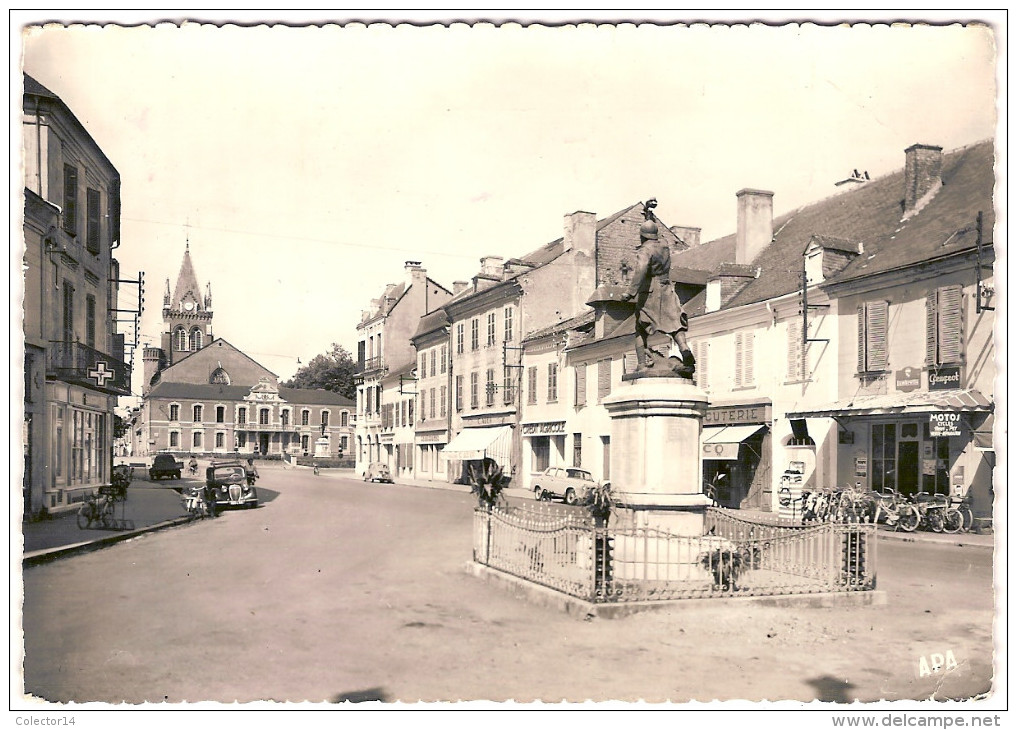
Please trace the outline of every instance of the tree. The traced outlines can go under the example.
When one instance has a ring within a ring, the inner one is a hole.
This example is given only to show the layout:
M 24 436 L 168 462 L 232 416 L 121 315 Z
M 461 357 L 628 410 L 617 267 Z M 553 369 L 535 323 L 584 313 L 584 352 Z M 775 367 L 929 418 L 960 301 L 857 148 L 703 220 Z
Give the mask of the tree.
M 280 384 L 284 387 L 306 389 L 322 389 L 337 393 L 351 399 L 355 398 L 356 391 L 353 379 L 356 364 L 348 350 L 334 342 L 327 353 L 317 355 L 295 373 L 291 379 Z

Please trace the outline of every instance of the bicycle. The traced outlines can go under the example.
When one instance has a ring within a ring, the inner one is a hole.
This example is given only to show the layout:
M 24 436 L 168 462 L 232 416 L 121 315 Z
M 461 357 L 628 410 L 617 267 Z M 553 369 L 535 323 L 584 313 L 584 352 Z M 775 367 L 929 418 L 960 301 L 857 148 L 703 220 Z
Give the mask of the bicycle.
M 78 529 L 87 529 L 98 523 L 104 528 L 111 528 L 115 524 L 114 509 L 115 498 L 110 494 L 101 494 L 91 493 L 86 495 L 83 503 L 79 509 L 76 517 Z
M 951 508 L 956 510 L 960 514 L 961 520 L 960 532 L 968 532 L 973 528 L 975 519 L 970 504 L 971 500 L 969 495 L 961 499 L 951 499 Z
M 947 496 L 925 492 L 919 492 L 915 497 L 915 505 L 921 516 L 921 525 L 934 532 L 945 532 L 951 534 L 958 532 L 963 525 L 963 518 L 960 511 L 950 505 L 950 501 Z

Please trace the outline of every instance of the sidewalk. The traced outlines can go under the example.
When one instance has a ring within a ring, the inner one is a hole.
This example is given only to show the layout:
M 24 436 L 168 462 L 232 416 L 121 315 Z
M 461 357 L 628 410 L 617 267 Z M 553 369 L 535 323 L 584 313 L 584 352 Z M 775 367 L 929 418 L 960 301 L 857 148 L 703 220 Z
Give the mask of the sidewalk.
M 167 484 L 153 483 L 142 480 L 135 480 L 128 489 L 126 503 L 117 506 L 116 517 L 133 522 L 133 530 L 78 529 L 75 510 L 67 511 L 44 520 L 21 523 L 24 542 L 23 565 L 29 565 L 49 559 L 121 541 L 152 530 L 185 522 L 191 519 L 184 508 L 179 493 Z

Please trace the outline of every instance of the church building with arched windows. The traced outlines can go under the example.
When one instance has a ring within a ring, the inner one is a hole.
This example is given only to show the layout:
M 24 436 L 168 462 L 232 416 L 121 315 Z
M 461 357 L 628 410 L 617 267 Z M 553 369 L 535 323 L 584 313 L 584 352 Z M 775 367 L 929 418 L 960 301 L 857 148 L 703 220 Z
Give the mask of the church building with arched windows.
M 131 416 L 127 442 L 132 456 L 144 457 L 161 452 L 209 457 L 234 455 L 276 458 L 284 456 L 314 456 L 336 458 L 348 454 L 352 442 L 354 401 L 327 390 L 280 387 L 276 375 L 224 339 L 214 337 L 212 326 L 213 313 L 210 284 L 201 297 L 188 245 L 185 251 L 176 286 L 171 292 L 168 279 L 163 304 L 163 329 L 160 346 L 144 348 L 144 380 L 141 406 Z

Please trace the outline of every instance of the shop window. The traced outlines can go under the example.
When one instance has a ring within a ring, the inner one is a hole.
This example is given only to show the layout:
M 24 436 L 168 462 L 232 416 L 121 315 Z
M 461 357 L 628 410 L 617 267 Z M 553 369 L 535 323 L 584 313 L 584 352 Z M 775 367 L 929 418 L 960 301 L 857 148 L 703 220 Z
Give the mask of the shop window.
M 927 492 L 939 494 L 950 494 L 950 442 L 948 437 L 931 437 L 928 422 L 924 426 L 922 449 L 922 489 Z
M 586 397 L 587 363 L 583 363 L 575 365 L 575 386 L 574 399 L 575 407 L 580 408 L 586 406 Z
M 241 432 L 241 433 L 236 434 L 235 439 L 237 450 L 241 449 L 246 448 L 246 433 Z
M 871 435 L 870 465 L 872 489 L 876 491 L 885 491 L 896 490 L 896 424 L 873 424 Z
M 868 373 L 880 373 L 885 371 L 888 366 L 887 332 L 888 326 L 888 301 L 874 301 L 865 303 L 858 307 L 857 338 L 858 342 L 857 361 L 857 372 L 861 374 Z
M 932 366 L 958 364 L 963 361 L 963 322 L 962 318 L 963 304 L 962 288 L 958 285 L 939 288 L 929 294 L 926 300 L 926 364 Z
M 548 436 L 536 437 L 531 439 L 532 457 L 532 472 L 541 472 L 549 467 L 550 445 Z

